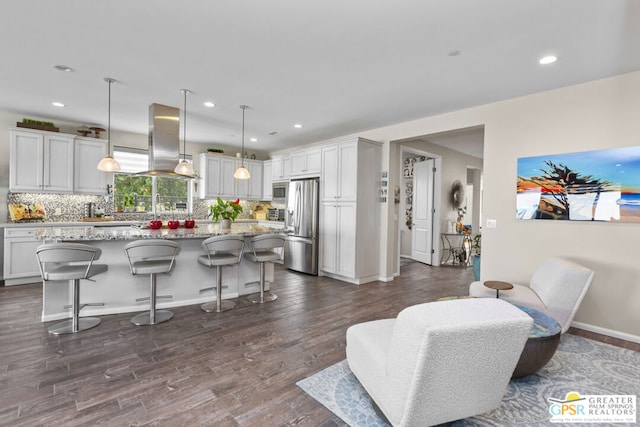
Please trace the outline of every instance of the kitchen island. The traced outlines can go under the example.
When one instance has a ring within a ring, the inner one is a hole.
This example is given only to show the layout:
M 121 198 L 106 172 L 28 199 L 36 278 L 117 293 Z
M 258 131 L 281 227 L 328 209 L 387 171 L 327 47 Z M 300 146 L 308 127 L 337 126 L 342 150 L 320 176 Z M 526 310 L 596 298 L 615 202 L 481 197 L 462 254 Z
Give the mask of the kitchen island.
M 261 234 L 282 232 L 278 229 L 251 224 L 234 223 L 230 230 L 223 230 L 216 224 L 203 224 L 191 229 L 182 228 L 153 230 L 131 225 L 112 226 L 62 227 L 47 227 L 36 231 L 36 237 L 44 242 L 75 242 L 89 244 L 102 249 L 102 254 L 97 263 L 109 265 L 108 271 L 94 277 L 95 282 L 81 281 L 81 303 L 103 303 L 105 306 L 90 306 L 81 310 L 81 316 L 92 316 L 143 311 L 148 310 L 148 301 L 136 302 L 137 298 L 149 297 L 149 279 L 147 275 L 137 276 L 131 275 L 124 247 L 129 241 L 141 239 L 170 239 L 178 241 L 182 248 L 171 275 L 158 275 L 157 295 L 172 295 L 172 299 L 158 299 L 157 308 L 164 308 L 198 304 L 215 301 L 215 290 L 199 291 L 214 286 L 215 271 L 208 269 L 197 262 L 197 257 L 204 254 L 201 243 L 208 237 L 228 234 L 239 235 L 249 238 Z M 243 259 L 240 264 L 223 269 L 223 299 L 259 292 L 259 265 Z M 43 286 L 42 322 L 68 318 L 69 312 L 63 307 L 71 303 L 71 287 L 68 281 L 52 281 Z M 266 281 L 273 281 L 273 266 L 266 264 Z

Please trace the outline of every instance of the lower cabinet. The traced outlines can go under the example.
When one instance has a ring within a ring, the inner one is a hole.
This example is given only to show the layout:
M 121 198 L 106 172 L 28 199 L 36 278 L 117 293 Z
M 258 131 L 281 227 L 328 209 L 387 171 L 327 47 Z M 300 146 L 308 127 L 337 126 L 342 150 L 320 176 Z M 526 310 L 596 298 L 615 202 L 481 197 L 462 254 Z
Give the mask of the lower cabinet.
M 356 279 L 356 203 L 322 203 L 320 235 L 321 239 L 321 261 L 320 270 L 349 278 Z
M 13 285 L 38 282 L 40 279 L 40 273 L 35 253 L 38 246 L 42 244 L 42 241 L 34 239 L 37 228 L 5 228 L 4 247 L 4 269 L 3 274 L 6 285 Z

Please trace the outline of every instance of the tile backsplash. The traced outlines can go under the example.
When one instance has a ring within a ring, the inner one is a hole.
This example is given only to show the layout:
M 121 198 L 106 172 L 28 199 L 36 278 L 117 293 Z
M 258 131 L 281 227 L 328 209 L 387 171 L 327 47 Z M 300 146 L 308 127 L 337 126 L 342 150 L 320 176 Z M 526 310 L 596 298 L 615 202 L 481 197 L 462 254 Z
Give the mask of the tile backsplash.
M 70 222 L 81 221 L 84 216 L 84 203 L 93 202 L 96 209 L 103 209 L 105 216 L 112 216 L 115 220 L 130 221 L 144 221 L 152 219 L 153 213 L 115 212 L 112 196 L 61 194 L 23 193 L 16 193 L 8 192 L 7 197 L 7 204 L 13 204 L 17 203 L 32 204 L 39 203 L 44 207 L 48 222 Z M 210 205 L 216 202 L 215 200 L 207 200 L 193 199 L 193 219 L 207 219 Z M 245 219 L 251 218 L 250 211 L 257 202 L 247 201 L 241 201 L 243 211 L 238 218 Z M 160 214 L 158 219 L 167 220 L 172 218 L 172 214 Z M 175 218 L 180 219 L 186 218 L 188 214 L 176 212 Z M 56 209 L 60 209 L 60 214 L 56 215 Z M 7 214 L 6 222 L 11 222 Z

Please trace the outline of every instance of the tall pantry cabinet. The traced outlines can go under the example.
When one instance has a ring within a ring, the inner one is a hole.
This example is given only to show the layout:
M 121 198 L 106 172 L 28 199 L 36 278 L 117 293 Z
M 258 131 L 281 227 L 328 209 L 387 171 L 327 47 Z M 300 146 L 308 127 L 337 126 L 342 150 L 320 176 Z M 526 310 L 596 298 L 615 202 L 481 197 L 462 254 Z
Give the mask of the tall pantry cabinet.
M 358 284 L 377 280 L 379 276 L 379 252 L 381 160 L 382 148 L 380 143 L 358 138 L 358 139 L 322 147 L 322 155 L 320 231 L 320 274 L 334 277 L 338 279 Z

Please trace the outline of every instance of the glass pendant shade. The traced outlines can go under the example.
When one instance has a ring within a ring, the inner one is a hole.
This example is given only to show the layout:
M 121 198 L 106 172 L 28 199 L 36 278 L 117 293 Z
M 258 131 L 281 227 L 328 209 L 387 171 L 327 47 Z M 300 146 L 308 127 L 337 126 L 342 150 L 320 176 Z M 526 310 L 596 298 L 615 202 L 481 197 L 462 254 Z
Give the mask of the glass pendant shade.
M 183 175 L 194 175 L 194 171 L 190 163 L 185 160 L 181 160 L 178 164 L 174 170 L 175 173 Z
M 186 89 L 179 90 L 183 93 L 184 97 L 183 122 L 183 158 L 178 164 L 173 171 L 177 174 L 184 175 L 191 177 L 196 174 L 195 173 L 193 168 L 190 163 L 186 159 L 186 142 L 187 110 L 187 96 L 190 92 L 190 90 Z
M 241 167 L 238 167 L 234 174 L 234 178 L 239 179 L 250 179 L 250 174 L 248 170 L 243 166 L 239 166 Z
M 237 168 L 234 174 L 234 178 L 239 179 L 250 179 L 251 176 L 248 170 L 244 166 L 244 157 L 242 157 L 241 166 Z M 241 156 L 244 152 L 244 139 L 245 117 L 245 110 L 249 107 L 246 105 L 239 105 L 243 112 L 242 117 L 242 139 Z
M 120 171 L 121 169 L 120 165 L 111 155 L 107 154 L 99 163 L 97 167 L 98 170 L 106 172 L 113 172 Z
M 111 84 L 115 82 L 115 79 L 107 77 L 103 78 L 108 84 L 108 115 L 107 138 L 107 153 L 105 157 L 101 160 L 97 166 L 97 169 L 104 172 L 113 172 L 121 170 L 121 166 L 111 155 L 110 125 L 111 105 Z

